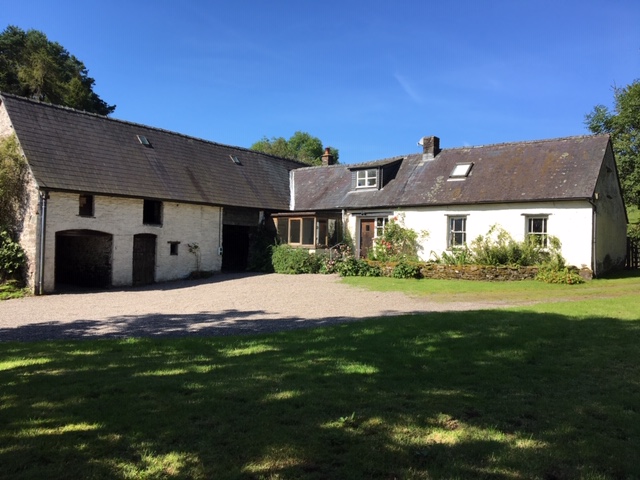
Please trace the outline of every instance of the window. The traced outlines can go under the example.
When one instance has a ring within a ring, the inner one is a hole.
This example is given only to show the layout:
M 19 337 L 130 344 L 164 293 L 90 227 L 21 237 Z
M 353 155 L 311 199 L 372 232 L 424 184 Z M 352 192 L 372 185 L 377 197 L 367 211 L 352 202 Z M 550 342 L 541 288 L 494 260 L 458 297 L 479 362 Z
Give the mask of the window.
M 546 248 L 548 241 L 547 220 L 548 220 L 547 216 L 541 216 L 537 217 L 526 217 L 526 229 L 527 237 L 533 239 L 537 241 L 539 245 Z
M 170 251 L 170 255 L 173 256 L 177 256 L 178 254 L 178 247 L 180 243 L 179 241 L 169 241 Z
M 377 169 L 368 169 L 366 170 L 358 170 L 356 173 L 356 184 L 357 188 L 377 187 L 377 183 L 378 173 Z
M 473 165 L 473 163 L 461 163 L 456 165 L 450 174 L 450 178 L 463 178 L 467 177 Z
M 289 244 L 301 244 L 301 219 L 290 219 L 289 224 Z
M 144 200 L 143 211 L 143 224 L 150 225 L 155 225 L 162 226 L 162 202 L 153 200 Z
M 303 218 L 302 221 L 302 245 L 314 245 L 314 218 Z
M 289 233 L 288 240 L 288 244 L 298 244 L 312 246 L 314 245 L 315 230 L 315 222 L 314 218 L 295 218 L 289 219 L 288 232 Z
M 388 217 L 382 217 L 380 218 L 376 218 L 376 227 L 375 238 L 383 236 L 385 228 L 388 222 Z
M 448 248 L 456 248 L 464 246 L 466 243 L 466 215 L 461 217 L 449 217 L 448 240 Z
M 79 194 L 79 216 L 85 216 L 90 217 L 94 216 L 94 196 L 86 194 Z

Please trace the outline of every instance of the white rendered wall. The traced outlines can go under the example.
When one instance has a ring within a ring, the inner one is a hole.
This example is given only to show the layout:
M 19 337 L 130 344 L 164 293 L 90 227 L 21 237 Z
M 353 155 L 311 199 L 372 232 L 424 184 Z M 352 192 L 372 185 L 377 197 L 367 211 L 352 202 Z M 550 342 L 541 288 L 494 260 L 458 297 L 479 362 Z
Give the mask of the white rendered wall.
M 196 259 L 188 250 L 188 243 L 198 243 L 201 257 L 201 270 L 220 271 L 222 258 L 219 254 L 220 240 L 221 208 L 172 202 L 163 202 L 163 226 L 146 225 L 142 224 L 143 212 L 143 200 L 103 196 L 94 196 L 94 217 L 83 217 L 78 215 L 79 201 L 78 194 L 50 192 L 47 208 L 44 285 L 45 292 L 53 291 L 55 287 L 55 244 L 56 232 L 67 230 L 85 229 L 110 233 L 113 237 L 112 268 L 112 285 L 117 286 L 130 285 L 132 281 L 133 247 L 133 238 L 135 234 L 156 234 L 156 265 L 155 280 L 159 282 L 183 278 L 196 269 Z M 177 256 L 170 256 L 170 242 L 180 242 Z
M 418 232 L 428 233 L 421 240 L 422 249 L 420 256 L 422 260 L 429 260 L 433 253 L 439 256 L 442 252 L 447 250 L 448 218 L 452 216 L 466 216 L 467 245 L 480 235 L 486 235 L 491 227 L 497 224 L 505 230 L 517 241 L 523 241 L 526 235 L 526 215 L 548 215 L 548 234 L 557 237 L 562 245 L 562 254 L 568 264 L 580 267 L 585 266 L 591 269 L 592 259 L 591 251 L 592 237 L 592 206 L 587 202 L 578 202 L 493 205 L 470 205 L 461 207 L 396 209 L 394 213 L 398 218 L 404 217 L 404 225 Z M 349 215 L 346 223 L 356 243 L 359 235 L 357 216 Z

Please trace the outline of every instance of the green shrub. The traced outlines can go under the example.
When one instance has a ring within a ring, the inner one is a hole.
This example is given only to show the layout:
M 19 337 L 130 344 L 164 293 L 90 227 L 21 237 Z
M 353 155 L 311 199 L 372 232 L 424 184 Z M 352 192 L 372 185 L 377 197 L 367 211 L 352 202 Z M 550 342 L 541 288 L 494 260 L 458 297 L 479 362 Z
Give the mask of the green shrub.
M 403 216 L 399 215 L 392 218 L 384 228 L 383 234 L 379 237 L 375 238 L 373 245 L 368 254 L 369 259 L 384 262 L 392 262 L 405 260 L 414 261 L 418 261 L 418 253 L 422 248 L 419 242 L 420 238 L 427 236 L 428 232 L 423 232 L 419 233 L 403 225 Z
M 418 264 L 414 263 L 400 262 L 394 268 L 392 272 L 392 276 L 399 279 L 420 278 L 421 276 L 420 268 Z
M 24 251 L 18 242 L 13 241 L 8 231 L 4 230 L 0 232 L 0 281 L 5 281 L 11 279 L 17 279 L 21 277 L 21 273 L 26 261 L 26 257 Z
M 272 249 L 276 242 L 276 236 L 274 231 L 272 231 L 263 224 L 251 232 L 249 240 L 249 253 L 247 270 L 257 272 L 270 273 L 274 272 L 274 268 L 272 264 Z
M 579 284 L 584 283 L 585 280 L 581 277 L 576 269 L 564 266 L 560 266 L 553 262 L 552 262 L 541 265 L 536 276 L 536 280 L 552 284 Z
M 342 276 L 355 276 L 378 277 L 382 274 L 380 267 L 370 264 L 364 260 L 353 257 L 350 257 L 345 259 L 337 265 L 336 271 Z
M 469 249 L 465 247 L 457 248 L 450 251 L 444 251 L 439 257 L 435 252 L 431 251 L 431 260 L 436 263 L 447 265 L 462 265 L 475 263 L 474 262 L 473 256 Z
M 286 244 L 278 245 L 272 247 L 272 255 L 271 259 L 275 273 L 292 274 L 319 273 L 322 261 L 322 257 L 309 253 L 306 249 L 294 248 Z
M 529 237 L 521 242 L 516 241 L 503 229 L 497 225 L 493 225 L 485 236 L 479 236 L 471 243 L 471 253 L 476 263 L 483 265 L 504 265 L 529 266 L 537 264 L 547 260 L 548 254 L 543 245 L 535 237 Z

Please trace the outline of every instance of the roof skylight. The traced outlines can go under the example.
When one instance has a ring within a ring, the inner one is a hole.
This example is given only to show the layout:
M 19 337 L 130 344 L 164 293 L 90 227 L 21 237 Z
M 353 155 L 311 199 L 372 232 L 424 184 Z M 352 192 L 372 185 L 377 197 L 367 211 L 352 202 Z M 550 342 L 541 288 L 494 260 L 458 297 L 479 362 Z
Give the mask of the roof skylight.
M 150 147 L 151 145 L 151 144 L 147 138 L 143 135 L 137 135 L 137 137 L 140 143 L 145 146 Z
M 456 164 L 449 177 L 452 178 L 463 178 L 468 176 L 473 165 L 473 163 L 462 163 Z
M 242 165 L 241 161 L 240 161 L 236 155 L 230 155 L 230 157 L 235 164 L 238 165 Z

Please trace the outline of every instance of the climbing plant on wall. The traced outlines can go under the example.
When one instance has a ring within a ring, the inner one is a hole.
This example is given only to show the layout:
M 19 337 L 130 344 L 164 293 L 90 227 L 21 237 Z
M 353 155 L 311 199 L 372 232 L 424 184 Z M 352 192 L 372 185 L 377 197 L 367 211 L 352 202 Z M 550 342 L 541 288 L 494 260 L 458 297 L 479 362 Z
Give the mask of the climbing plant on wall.
M 15 240 L 19 219 L 19 214 L 25 191 L 24 176 L 26 169 L 26 163 L 22 157 L 15 136 L 11 136 L 0 141 L 0 282 L 18 276 L 21 268 L 24 264 L 24 253 L 21 247 Z
M 24 178 L 24 174 L 26 170 L 26 164 L 20 152 L 17 140 L 15 136 L 11 136 L 0 141 L 0 230 L 7 230 L 14 233 L 17 226 L 20 208 L 25 191 Z

